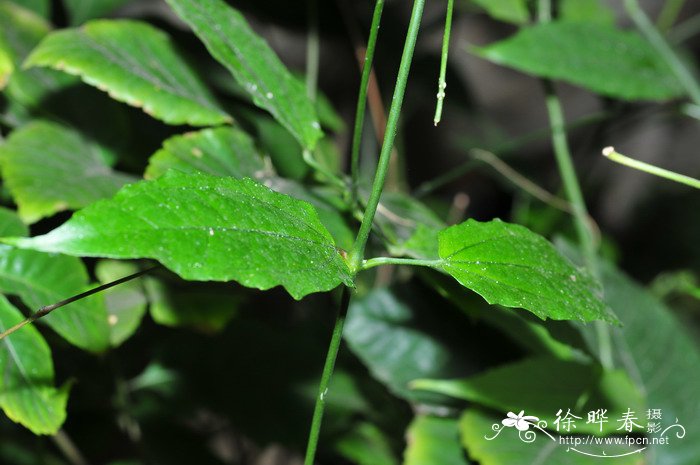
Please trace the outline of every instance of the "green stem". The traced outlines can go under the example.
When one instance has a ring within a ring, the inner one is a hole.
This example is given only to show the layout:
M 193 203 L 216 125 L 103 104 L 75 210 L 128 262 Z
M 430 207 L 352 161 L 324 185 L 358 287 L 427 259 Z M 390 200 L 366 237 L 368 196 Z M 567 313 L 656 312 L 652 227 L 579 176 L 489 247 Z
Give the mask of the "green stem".
M 415 0 L 409 25 L 392 101 L 387 121 L 386 131 L 374 180 L 370 197 L 367 204 L 360 228 L 349 258 L 349 263 L 353 273 L 357 272 L 363 259 L 364 252 L 368 239 L 387 175 L 393 146 L 396 134 L 409 73 L 424 7 L 426 0 Z
M 441 260 L 433 260 L 415 259 L 405 258 L 383 257 L 377 257 L 369 259 L 363 261 L 361 269 L 364 270 L 383 265 L 398 265 L 421 266 L 436 268 L 442 263 Z
M 668 34 L 669 40 L 676 44 L 682 43 L 694 36 L 700 31 L 700 14 L 698 14 L 680 23 L 671 30 Z
M 342 293 L 340 306 L 336 318 L 331 340 L 329 345 L 316 400 L 314 410 L 305 457 L 304 465 L 313 465 L 318 444 L 328 388 L 333 372 L 342 339 L 342 333 L 344 324 L 349 306 L 350 298 L 350 288 L 344 287 Z
M 672 27 L 685 3 L 685 0 L 666 0 L 657 20 L 657 25 L 658 29 L 665 32 Z
M 75 444 L 64 430 L 60 429 L 56 434 L 51 437 L 54 443 L 71 465 L 86 465 L 88 463 L 80 451 Z
M 611 160 L 615 162 L 641 171 L 667 179 L 690 186 L 695 188 L 700 189 L 700 180 L 668 170 L 640 161 L 632 159 L 615 151 L 613 147 L 608 147 L 603 150 L 603 154 Z
M 314 102 L 316 101 L 318 82 L 318 76 L 320 60 L 320 44 L 319 35 L 318 12 L 318 4 L 317 0 L 309 0 L 308 7 L 309 29 L 307 38 L 306 81 L 307 96 Z
M 546 23 L 551 21 L 552 17 L 552 7 L 551 0 L 537 0 L 537 21 L 540 23 Z
M 575 225 L 587 267 L 594 276 L 599 277 L 596 246 L 594 239 L 594 234 L 590 227 L 589 217 L 583 196 L 573 163 L 566 135 L 563 111 L 559 100 L 550 81 L 544 81 L 546 97 L 546 104 L 552 132 L 552 141 L 556 159 L 567 197 L 572 207 Z M 613 368 L 612 347 L 610 332 L 606 324 L 600 321 L 595 321 L 595 326 L 598 342 L 599 353 L 601 364 L 608 369 Z
M 440 72 L 438 87 L 436 111 L 434 118 L 434 123 L 436 127 L 441 120 L 444 99 L 446 95 L 445 91 L 447 86 L 446 79 L 446 73 L 448 58 L 452 21 L 454 5 L 454 0 L 448 0 L 442 48 Z
M 649 42 L 665 60 L 693 102 L 700 105 L 700 86 L 694 76 L 677 55 L 659 31 L 655 27 L 641 8 L 637 0 L 625 0 L 625 7 L 629 15 L 642 34 L 646 37 Z
M 353 201 L 357 201 L 360 173 L 360 150 L 364 125 L 367 101 L 367 95 L 372 68 L 375 49 L 385 0 L 377 0 L 375 7 L 370 31 L 370 35 L 367 43 L 356 111 L 352 144 L 351 153 L 351 168 L 352 190 Z

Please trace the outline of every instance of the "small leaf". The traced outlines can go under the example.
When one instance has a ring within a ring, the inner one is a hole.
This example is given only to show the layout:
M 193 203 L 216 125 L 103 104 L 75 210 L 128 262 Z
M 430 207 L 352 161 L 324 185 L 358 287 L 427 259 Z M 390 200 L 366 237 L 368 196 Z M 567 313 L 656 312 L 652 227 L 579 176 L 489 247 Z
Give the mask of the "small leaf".
M 27 236 L 29 231 L 26 225 L 20 220 L 15 211 L 2 207 L 0 207 L 0 237 L 23 236 Z
M 115 172 L 107 164 L 108 155 L 103 147 L 85 139 L 75 131 L 55 123 L 38 121 L 31 123 L 13 132 L 4 144 L 0 145 L 0 163 L 4 180 L 18 205 L 19 215 L 26 223 L 32 223 L 42 218 L 67 209 L 77 209 L 88 205 L 99 199 L 113 196 L 125 184 L 136 180 L 130 176 Z
M 88 275 L 81 260 L 71 257 L 47 254 L 29 250 L 21 250 L 6 246 L 0 246 L 0 292 L 18 295 L 33 312 L 43 306 L 55 303 L 83 292 L 88 289 Z M 48 325 L 69 342 L 83 349 L 95 352 L 101 352 L 109 346 L 109 330 L 107 324 L 107 315 L 102 296 L 96 295 L 70 304 L 48 315 L 40 320 Z
M 218 105 L 202 82 L 175 49 L 169 37 L 161 31 L 145 23 L 128 20 L 94 20 L 77 29 L 66 29 L 49 34 L 30 55 L 25 62 L 25 66 L 44 66 L 64 71 L 70 74 L 81 76 L 84 82 L 106 91 L 115 99 L 143 109 L 147 113 L 169 124 L 189 124 L 195 126 L 219 124 L 232 120 Z
M 317 213 L 311 205 L 277 193 L 249 179 L 240 180 L 171 171 L 157 180 L 141 182 L 124 187 L 113 199 L 100 201 L 75 214 L 68 222 L 46 235 L 28 239 L 19 238 L 12 241 L 22 247 L 72 255 L 117 258 L 155 258 L 185 279 L 194 280 L 237 281 L 246 286 L 265 290 L 278 285 L 284 286 L 297 300 L 310 293 L 330 290 L 342 283 L 352 286 L 352 280 L 346 264 L 334 246 L 332 237 L 319 221 Z
M 482 8 L 494 19 L 514 24 L 526 24 L 529 20 L 529 13 L 526 0 L 471 0 Z
M 614 13 L 609 7 L 600 0 L 561 0 L 559 4 L 559 19 L 565 21 L 594 22 L 613 25 L 615 21 Z
M 110 332 L 110 342 L 112 347 L 117 347 L 134 334 L 138 328 L 146 311 L 147 301 L 143 286 L 138 280 L 133 280 L 108 290 L 104 294 L 107 312 L 107 320 Z M 140 271 L 134 263 L 112 260 L 102 260 L 96 265 L 95 274 L 101 284 L 109 283 Z
M 262 158 L 250 137 L 240 129 L 232 127 L 220 127 L 171 137 L 164 142 L 163 147 L 151 157 L 144 178 L 153 179 L 161 176 L 169 169 L 175 169 L 188 173 L 195 173 L 199 172 L 213 175 L 240 178 L 247 177 L 254 178 L 265 172 L 265 166 Z
M 541 77 L 562 80 L 588 89 L 599 94 L 627 100 L 667 100 L 683 95 L 683 91 L 678 81 L 666 63 L 649 44 L 636 32 L 619 30 L 611 25 L 565 21 L 538 25 L 521 29 L 518 33 L 507 39 L 476 50 L 477 54 L 493 62 Z
M 459 437 L 458 420 L 451 418 L 445 418 L 423 415 L 415 417 L 407 432 L 407 442 L 408 446 L 405 452 L 404 465 L 426 465 L 430 464 L 451 465 L 467 465 L 460 443 Z
M 68 385 L 58 390 L 54 386 L 54 372 L 50 348 L 36 328 L 30 325 L 23 327 L 0 342 L 0 406 L 11 420 L 21 424 L 36 434 L 55 434 L 66 419 L 66 406 L 68 394 Z M 5 297 L 0 294 L 0 332 L 4 331 L 20 322 L 24 319 L 21 313 L 9 303 Z
M 255 104 L 268 111 L 286 128 L 292 133 L 302 146 L 309 149 L 314 148 L 322 133 L 313 103 L 307 97 L 304 85 L 289 72 L 266 42 L 253 31 L 240 13 L 221 0 L 202 0 L 194 2 L 189 0 L 167 0 L 167 2 L 180 17 L 191 26 L 197 36 L 202 40 L 213 57 L 225 66 L 252 97 Z
M 597 320 L 615 321 L 599 296 L 594 281 L 577 269 L 557 252 L 549 242 L 522 226 L 506 223 L 499 220 L 483 223 L 471 219 L 463 223 L 443 230 L 439 235 L 440 268 L 452 276 L 464 286 L 478 293 L 489 303 L 526 309 L 543 319 L 592 321 Z
M 88 1 L 82 0 L 64 0 L 65 7 L 70 20 L 70 24 L 73 26 L 81 24 L 88 20 L 100 17 L 107 14 L 130 1 L 131 0 L 92 0 Z

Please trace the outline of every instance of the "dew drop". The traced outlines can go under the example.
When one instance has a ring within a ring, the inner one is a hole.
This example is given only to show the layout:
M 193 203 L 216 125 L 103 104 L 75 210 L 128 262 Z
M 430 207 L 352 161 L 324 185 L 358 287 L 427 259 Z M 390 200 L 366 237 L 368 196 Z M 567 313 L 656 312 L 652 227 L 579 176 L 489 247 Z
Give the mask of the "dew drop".
M 267 91 L 266 96 L 268 99 L 272 99 L 274 96 L 272 92 L 268 92 Z
M 213 228 L 209 228 L 209 234 L 210 236 L 214 236 L 215 233 Z

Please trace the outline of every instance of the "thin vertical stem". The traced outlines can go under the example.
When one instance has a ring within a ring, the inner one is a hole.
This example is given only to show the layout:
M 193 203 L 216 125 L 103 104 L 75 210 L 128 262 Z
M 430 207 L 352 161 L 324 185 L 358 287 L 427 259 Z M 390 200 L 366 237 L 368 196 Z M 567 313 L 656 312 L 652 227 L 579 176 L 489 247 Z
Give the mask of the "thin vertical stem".
M 392 149 L 397 131 L 402 105 L 421 21 L 425 0 L 415 0 L 409 25 L 392 101 L 387 122 L 387 127 L 373 184 L 372 191 L 365 210 L 359 232 L 350 254 L 349 261 L 352 272 L 356 273 L 360 268 L 364 255 L 365 248 L 383 189 L 391 158 Z
M 318 0 L 308 0 L 308 15 L 309 27 L 307 39 L 306 68 L 306 83 L 307 95 L 312 101 L 316 101 L 318 82 L 318 76 L 320 60 L 320 46 L 318 16 Z
M 446 74 L 448 58 L 454 4 L 454 0 L 448 0 L 442 48 L 440 73 L 438 87 L 436 111 L 434 118 L 434 123 L 436 127 L 441 120 L 444 99 L 446 95 L 445 91 L 447 86 L 446 79 Z
M 372 69 L 374 55 L 380 24 L 383 8 L 385 0 L 377 0 L 375 6 L 369 37 L 366 48 L 363 67 L 356 112 L 352 144 L 351 153 L 351 168 L 352 190 L 353 200 L 357 200 L 357 191 L 359 184 L 360 168 L 359 170 L 360 156 L 360 151 L 367 101 L 367 96 Z
M 313 465 L 318 444 L 328 388 L 334 369 L 342 338 L 342 334 L 343 328 L 350 302 L 350 288 L 344 287 L 342 293 L 340 306 L 336 318 L 335 323 L 324 366 L 315 405 L 307 446 L 304 465 Z
M 80 451 L 75 444 L 64 430 L 60 429 L 56 434 L 51 437 L 54 443 L 71 465 L 87 465 L 87 462 Z
M 700 105 L 700 85 L 690 71 L 684 64 L 662 35 L 652 23 L 640 6 L 637 0 L 625 0 L 625 7 L 629 15 L 642 34 L 646 37 L 649 42 L 665 60 L 691 99 L 694 103 Z

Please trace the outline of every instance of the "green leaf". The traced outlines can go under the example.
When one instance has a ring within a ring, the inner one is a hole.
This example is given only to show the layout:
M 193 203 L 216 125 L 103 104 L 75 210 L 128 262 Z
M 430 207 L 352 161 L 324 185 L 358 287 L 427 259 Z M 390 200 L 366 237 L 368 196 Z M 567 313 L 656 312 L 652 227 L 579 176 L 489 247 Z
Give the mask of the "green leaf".
M 433 295 L 427 296 L 408 286 L 395 286 L 391 288 L 376 288 L 363 297 L 354 298 L 351 303 L 344 331 L 344 337 L 349 347 L 368 368 L 374 377 L 386 385 L 395 394 L 405 399 L 431 404 L 443 403 L 445 397 L 410 389 L 409 385 L 412 380 L 423 378 L 446 378 L 465 375 L 465 367 L 456 360 L 467 351 L 463 341 L 455 342 L 463 332 L 459 329 L 454 330 L 460 334 L 456 336 L 446 329 L 451 326 L 458 327 L 457 323 L 449 319 L 447 312 L 437 313 Z M 439 308 L 447 310 L 449 306 Z
M 146 311 L 147 301 L 143 286 L 137 279 L 119 285 L 109 290 L 105 291 L 104 295 L 107 311 L 107 319 L 110 331 L 110 343 L 112 347 L 117 347 L 134 334 L 138 328 Z M 96 265 L 95 274 L 101 284 L 109 283 L 138 272 L 139 268 L 133 263 L 113 260 L 102 260 Z
M 197 286 L 185 286 L 180 282 L 174 285 L 168 285 L 160 280 L 147 277 L 145 284 L 149 302 L 149 308 L 151 316 L 156 323 L 166 326 L 173 327 L 188 326 L 208 333 L 222 331 L 231 319 L 238 313 L 242 299 L 239 293 L 226 292 L 226 289 Z
M 136 180 L 130 176 L 113 171 L 107 164 L 108 155 L 105 149 L 93 142 L 85 139 L 78 132 L 55 123 L 39 121 L 31 123 L 13 132 L 4 144 L 0 145 L 0 161 L 3 177 L 18 206 L 19 214 L 23 221 L 32 223 L 42 218 L 67 209 L 77 209 L 88 205 L 101 198 L 112 197 L 123 185 Z
M 49 18 L 51 11 L 51 0 L 11 0 L 11 2 L 16 4 L 31 11 L 37 15 L 45 18 Z
M 36 328 L 30 325 L 17 331 L 0 342 L 0 406 L 11 420 L 21 424 L 36 434 L 55 434 L 66 419 L 66 407 L 69 385 L 57 390 L 54 386 L 54 371 L 50 348 Z M 5 297 L 0 294 L 0 331 L 4 331 L 20 322 L 24 319 L 21 313 L 9 303 Z
M 484 9 L 491 17 L 498 20 L 514 24 L 526 24 L 529 20 L 529 13 L 526 0 L 473 0 L 471 1 Z
M 88 276 L 84 266 L 79 259 L 60 255 L 52 255 L 29 250 L 21 250 L 6 246 L 0 246 L 0 292 L 18 295 L 33 312 L 46 305 L 52 304 L 86 291 L 88 286 Z M 81 348 L 94 352 L 104 351 L 109 345 L 109 331 L 105 306 L 101 295 L 96 295 L 67 305 L 40 320 L 52 328 L 69 342 Z
M 615 321 L 602 301 L 594 281 L 561 256 L 548 241 L 520 225 L 510 224 L 497 220 L 483 223 L 471 219 L 463 223 L 443 230 L 439 235 L 439 267 L 452 276 L 464 286 L 478 293 L 489 303 L 526 309 L 543 319 L 592 321 L 597 320 Z
M 536 76 L 566 81 L 603 95 L 628 100 L 667 100 L 683 95 L 683 91 L 677 79 L 665 62 L 644 38 L 635 32 L 619 30 L 610 25 L 564 21 L 538 25 L 521 29 L 517 34 L 505 40 L 477 49 L 476 53 L 489 60 Z
M 0 237 L 23 236 L 27 236 L 29 231 L 26 225 L 20 220 L 15 211 L 2 207 L 0 207 Z
M 407 432 L 407 442 L 408 446 L 405 452 L 404 465 L 425 465 L 429 464 L 450 465 L 467 465 L 459 440 L 458 420 L 451 418 L 445 418 L 422 415 L 416 417 L 411 424 Z
M 232 127 L 222 127 L 198 131 L 172 137 L 165 141 L 162 148 L 151 157 L 144 178 L 153 179 L 161 176 L 169 169 L 175 169 L 188 173 L 194 173 L 199 172 L 213 175 L 240 178 L 246 177 L 255 178 L 265 171 L 265 165 L 261 156 L 250 137 L 240 129 Z
M 217 104 L 203 83 L 178 53 L 167 34 L 145 23 L 127 20 L 94 20 L 77 29 L 66 29 L 49 34 L 30 55 L 25 62 L 25 66 L 41 66 L 54 68 L 82 78 L 84 82 L 106 91 L 115 99 L 143 109 L 147 113 L 169 124 L 189 124 L 195 126 L 219 124 L 232 120 Z
M 606 460 L 602 458 L 594 458 L 570 450 L 571 445 L 559 444 L 559 436 L 553 434 L 554 440 L 534 428 L 528 430 L 536 434 L 532 442 L 522 441 L 516 428 L 505 428 L 495 439 L 487 440 L 496 434 L 494 428 L 501 425 L 503 417 L 492 416 L 472 408 L 463 414 L 459 422 L 462 443 L 471 459 L 482 465 L 541 464 L 572 465 L 593 465 L 603 462 L 618 465 L 638 465 L 648 463 L 639 453 L 615 458 L 609 456 L 631 453 L 640 447 L 629 448 L 623 445 L 607 445 L 603 446 L 581 445 L 575 449 L 588 453 L 608 456 Z
M 132 0 L 92 0 L 88 1 L 82 0 L 64 0 L 65 7 L 70 20 L 70 24 L 74 26 L 84 23 L 88 20 L 100 17 L 109 13 Z
M 253 31 L 240 13 L 221 0 L 202 0 L 194 2 L 187 0 L 167 0 L 167 2 L 181 18 L 191 26 L 197 36 L 202 40 L 213 57 L 225 66 L 251 96 L 256 105 L 268 111 L 286 128 L 291 132 L 301 145 L 308 149 L 313 149 L 322 134 L 314 106 L 307 96 L 304 85 L 289 72 L 266 42 Z
M 199 174 L 187 174 L 171 171 L 157 180 L 136 183 L 125 187 L 113 199 L 100 201 L 75 214 L 68 222 L 46 235 L 30 239 L 16 239 L 12 241 L 22 247 L 81 256 L 95 256 L 113 258 L 154 258 L 184 278 L 190 280 L 237 281 L 246 286 L 265 290 L 278 285 L 285 287 L 294 298 L 298 299 L 310 293 L 330 290 L 342 283 L 352 286 L 352 279 L 346 264 L 334 245 L 332 237 L 319 221 L 317 213 L 311 205 L 277 193 L 249 179 L 238 180 Z
M 336 444 L 335 447 L 342 456 L 359 465 L 397 465 L 398 463 L 392 452 L 390 445 L 386 437 L 382 431 L 374 425 L 370 423 L 363 422 L 341 438 Z
M 600 0 L 560 0 L 559 5 L 559 19 L 565 21 L 594 22 L 610 25 L 614 25 L 615 19 L 614 12 L 605 4 Z
M 503 413 L 525 410 L 527 414 L 536 416 L 552 425 L 558 409 L 568 409 L 585 419 L 577 423 L 577 433 L 601 434 L 601 424 L 586 423 L 586 413 L 601 408 L 607 408 L 610 421 L 602 426 L 602 434 L 615 433 L 620 424 L 614 422 L 629 408 L 641 414 L 645 409 L 645 404 L 640 394 L 623 372 L 602 372 L 599 367 L 584 363 L 560 360 L 550 357 L 537 357 L 501 366 L 469 378 L 450 380 L 417 380 L 412 383 L 413 388 L 427 390 L 455 397 L 495 409 Z
M 2 35 L 0 35 L 0 90 L 4 89 L 11 75 L 14 70 L 14 64 L 13 60 L 12 53 L 6 41 Z
M 283 127 L 273 119 L 264 114 L 257 112 L 249 112 L 243 115 L 256 129 L 257 137 L 256 139 L 260 145 L 270 157 L 277 172 L 283 177 L 301 181 L 306 176 L 309 171 L 309 166 L 303 159 L 303 152 L 301 147 L 295 138 Z

